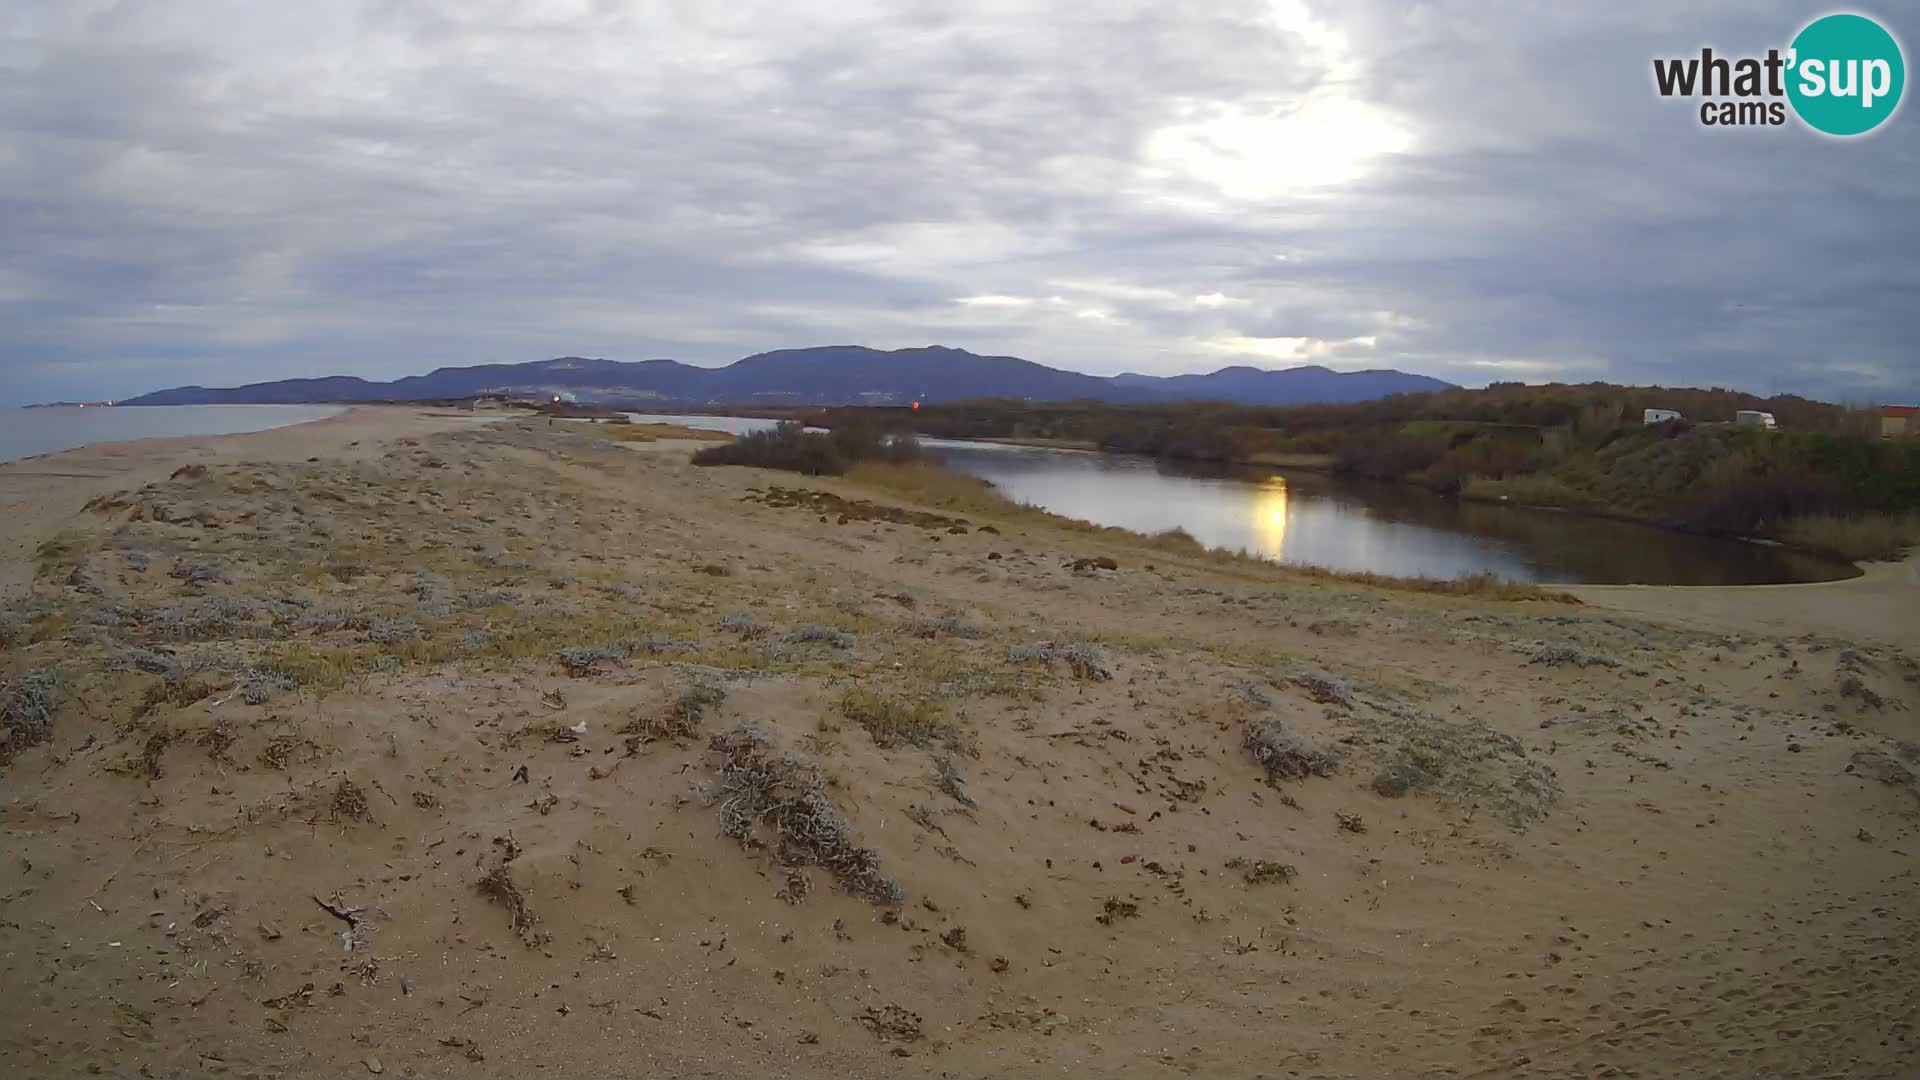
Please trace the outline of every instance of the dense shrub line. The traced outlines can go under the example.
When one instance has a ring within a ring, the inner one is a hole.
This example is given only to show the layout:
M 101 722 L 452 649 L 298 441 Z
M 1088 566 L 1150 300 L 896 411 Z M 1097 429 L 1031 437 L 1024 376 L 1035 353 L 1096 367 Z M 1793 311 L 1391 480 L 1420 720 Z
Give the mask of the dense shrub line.
M 868 461 L 902 465 L 924 459 L 924 451 L 910 435 L 886 433 L 875 427 L 854 423 L 841 425 L 828 432 L 808 431 L 799 423 L 784 422 L 773 428 L 741 435 L 730 442 L 703 448 L 692 456 L 694 465 L 742 465 L 777 469 L 812 475 L 842 475 L 854 464 Z

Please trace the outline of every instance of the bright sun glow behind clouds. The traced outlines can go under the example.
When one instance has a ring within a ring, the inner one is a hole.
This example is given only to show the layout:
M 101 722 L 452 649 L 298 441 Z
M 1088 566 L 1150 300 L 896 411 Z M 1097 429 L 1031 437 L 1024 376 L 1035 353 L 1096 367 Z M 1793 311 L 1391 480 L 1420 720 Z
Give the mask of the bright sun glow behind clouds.
M 1333 90 L 1318 90 L 1304 100 L 1266 104 L 1218 103 L 1201 108 L 1202 118 L 1161 129 L 1149 138 L 1145 151 L 1153 176 L 1199 180 L 1234 201 L 1263 201 L 1305 194 L 1362 178 L 1382 155 L 1404 152 L 1413 144 L 1413 135 L 1391 113 Z
M 1306 94 L 1190 103 L 1181 122 L 1157 130 L 1147 138 L 1143 150 L 1149 180 L 1200 181 L 1232 201 L 1265 201 L 1308 194 L 1365 177 L 1381 156 L 1406 152 L 1414 146 L 1414 134 L 1400 117 L 1353 94 L 1358 65 L 1344 32 L 1313 16 L 1301 0 L 1271 0 L 1270 13 L 1273 25 L 1297 44 L 1301 65 L 1317 72 L 1314 86 Z
M 1301 363 L 1327 360 L 1334 354 L 1373 350 L 1378 345 L 1377 335 L 1367 335 L 1343 339 L 1327 339 L 1297 336 L 1263 337 L 1229 335 L 1199 339 L 1194 344 L 1206 351 L 1274 362 Z

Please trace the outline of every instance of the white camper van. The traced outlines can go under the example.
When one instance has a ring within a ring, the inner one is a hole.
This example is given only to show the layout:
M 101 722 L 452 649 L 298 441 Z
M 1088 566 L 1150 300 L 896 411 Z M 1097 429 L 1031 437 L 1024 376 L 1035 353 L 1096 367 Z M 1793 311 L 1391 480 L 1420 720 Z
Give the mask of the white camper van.
M 1736 412 L 1734 421 L 1737 427 L 1755 428 L 1772 431 L 1777 429 L 1775 417 L 1769 412 L 1753 410 L 1741 410 Z
M 1643 423 L 1648 426 L 1681 419 L 1682 415 L 1678 411 L 1656 408 L 1649 408 L 1644 410 Z

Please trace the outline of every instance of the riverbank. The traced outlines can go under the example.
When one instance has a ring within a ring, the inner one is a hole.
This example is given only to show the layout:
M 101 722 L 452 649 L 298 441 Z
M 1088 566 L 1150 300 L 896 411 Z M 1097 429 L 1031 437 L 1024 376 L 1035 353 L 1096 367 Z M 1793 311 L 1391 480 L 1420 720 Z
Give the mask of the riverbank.
M 1759 536 L 1853 559 L 1894 557 L 1920 541 L 1920 441 L 1880 439 L 1860 412 L 1797 398 L 1757 404 L 1720 390 L 1500 385 L 1488 388 L 1342 404 L 1259 407 L 1214 403 L 1143 405 L 985 401 L 933 405 L 918 409 L 828 408 L 804 414 L 827 427 L 840 422 L 919 430 L 944 438 L 1023 438 L 1092 443 L 1103 450 L 1216 466 L 1293 461 L 1292 467 L 1326 467 L 1346 476 L 1408 484 L 1447 496 L 1457 493 L 1603 514 L 1711 536 Z M 1649 394 L 1681 407 L 1688 419 L 1650 426 L 1639 422 Z M 1735 408 L 1776 411 L 1780 430 L 1743 428 L 1731 422 Z
M 1439 492 L 1426 485 L 1405 480 L 1361 480 L 1336 473 L 1329 458 L 1311 455 L 1262 455 L 1229 463 L 1201 463 L 1109 450 L 1057 439 L 941 439 L 930 443 L 937 454 L 980 445 L 1049 450 L 1059 449 L 1153 464 L 1157 473 L 1191 469 L 1191 476 L 1213 479 L 1221 474 L 1250 482 L 1257 476 L 1301 479 L 1310 475 L 1321 485 L 1334 484 L 1352 489 L 1396 490 L 1414 498 L 1584 521 L 1621 523 L 1675 537 L 1689 537 L 1725 545 L 1752 545 L 1805 556 L 1796 560 L 1806 580 L 1828 580 L 1856 576 L 1855 561 L 1880 557 L 1883 551 L 1897 548 L 1901 532 L 1920 541 L 1920 518 L 1903 525 L 1884 518 L 1855 520 L 1821 517 L 1797 521 L 1789 540 L 1730 536 L 1712 530 L 1688 529 L 1664 519 L 1638 514 L 1547 502 L 1537 503 L 1507 495 L 1476 492 L 1471 485 L 1457 492 Z M 1455 573 L 1489 572 L 1513 575 L 1515 566 L 1455 567 Z M 1730 556 L 1729 569 L 1769 560 L 1750 553 Z M 1229 546 L 1261 541 L 1262 536 L 1214 537 Z M 1654 578 L 1656 584 L 1729 584 L 1721 580 L 1691 581 Z M 1074 491 L 1075 502 L 1086 503 L 1087 490 Z M 1084 517 L 1088 512 L 1078 508 L 1061 512 Z M 1636 543 L 1617 548 L 1620 553 L 1639 549 Z M 1535 533 L 1516 524 L 1510 531 Z M 1138 506 L 1127 516 L 1140 518 Z M 1398 573 L 1422 572 L 1399 568 Z
M 1864 564 L 1860 577 L 1830 582 L 1767 586 L 1662 588 L 1642 586 L 1569 586 L 1566 591 L 1593 606 L 1710 632 L 1739 634 L 1818 635 L 1847 641 L 1872 640 L 1920 654 L 1920 551 L 1901 561 Z
M 26 1076 L 109 1071 L 518 1076 L 540 1071 L 915 1076 L 1052 1072 L 1556 1077 L 1620 1073 L 1897 1076 L 1910 1058 L 1920 917 L 1912 908 L 1920 661 L 1880 640 L 1809 640 L 1799 628 L 1707 631 L 1584 606 L 1405 592 L 1029 517 L 932 506 L 860 482 L 688 463 L 694 440 L 623 442 L 584 426 L 513 420 L 491 426 L 358 410 L 316 425 L 101 458 L 105 447 L 40 463 L 83 481 L 0 521 L 10 592 L 0 640 L 6 723 L 0 814 L 16 867 L 0 921 L 1 1068 Z

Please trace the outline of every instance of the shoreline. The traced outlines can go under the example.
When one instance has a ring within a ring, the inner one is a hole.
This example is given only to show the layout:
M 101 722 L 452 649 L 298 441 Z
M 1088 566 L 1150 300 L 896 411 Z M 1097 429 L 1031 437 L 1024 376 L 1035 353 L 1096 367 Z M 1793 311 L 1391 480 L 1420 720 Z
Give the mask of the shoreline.
M 1665 522 L 1628 514 L 1517 502 L 1459 493 L 1446 494 L 1408 481 L 1361 479 L 1358 483 L 1416 491 L 1433 498 L 1485 506 L 1616 522 L 1683 536 L 1756 545 L 1812 557 L 1850 568 L 1848 573 L 1818 580 L 1758 585 L 1632 585 L 1616 587 L 1681 588 L 1735 588 L 1825 584 L 1859 579 L 1865 571 L 1863 562 L 1823 549 L 1803 546 L 1768 537 L 1740 536 L 1683 528 Z M 1239 461 L 1213 463 L 1181 458 L 1163 459 L 1157 455 L 1099 448 L 1096 444 L 1076 444 L 1061 440 L 1013 440 L 994 438 L 951 439 L 935 436 L 915 435 L 919 438 L 949 443 L 977 443 L 1100 454 L 1203 465 L 1219 464 L 1231 468 L 1262 469 L 1283 478 L 1290 472 L 1308 472 L 1339 478 L 1332 470 L 1312 465 L 1300 466 Z M 1533 583 L 1547 589 L 1564 587 L 1556 584 Z M 1317 568 L 1302 564 L 1305 569 Z
M 172 408 L 223 410 L 228 409 L 294 409 L 303 410 L 332 409 L 331 413 L 248 430 L 174 434 L 158 434 L 115 437 L 116 433 L 102 432 L 107 436 L 93 441 L 25 454 L 0 460 L 0 465 L 41 460 L 56 455 L 116 444 L 182 438 L 202 438 L 254 434 L 333 419 L 351 410 L 354 406 L 332 403 L 304 403 L 222 404 L 183 406 L 167 406 L 49 405 L 20 407 L 20 412 L 30 410 L 41 413 L 57 410 L 88 416 L 107 414 L 120 409 Z
M 1436 498 L 1489 506 L 1632 524 L 1674 534 L 1768 546 L 1853 566 L 1856 572 L 1846 577 L 1786 584 L 1816 584 L 1857 579 L 1865 567 L 1860 561 L 1826 549 L 1807 546 L 1772 537 L 1740 535 L 1682 527 L 1670 522 L 1631 513 L 1592 508 L 1517 502 L 1505 498 L 1456 492 L 1446 493 L 1404 478 L 1392 480 L 1365 478 L 1365 482 L 1418 491 Z M 1217 465 L 1232 468 L 1266 469 L 1275 473 L 1308 472 L 1338 477 L 1326 455 L 1302 455 L 1298 461 L 1267 455 L 1218 461 L 1156 455 L 1142 452 L 1108 449 L 1089 441 L 986 437 L 954 438 L 916 434 L 917 438 L 935 438 L 950 442 L 969 442 L 1129 456 L 1197 465 Z M 1684 588 L 1731 587 L 1764 587 L 1768 586 L 1645 586 Z
M 1920 550 L 1899 561 L 1861 563 L 1859 576 L 1832 581 L 1732 586 L 1572 585 L 1561 587 L 1589 606 L 1696 629 L 1748 633 L 1821 634 L 1838 637 L 1866 637 L 1910 649 L 1920 648 Z

